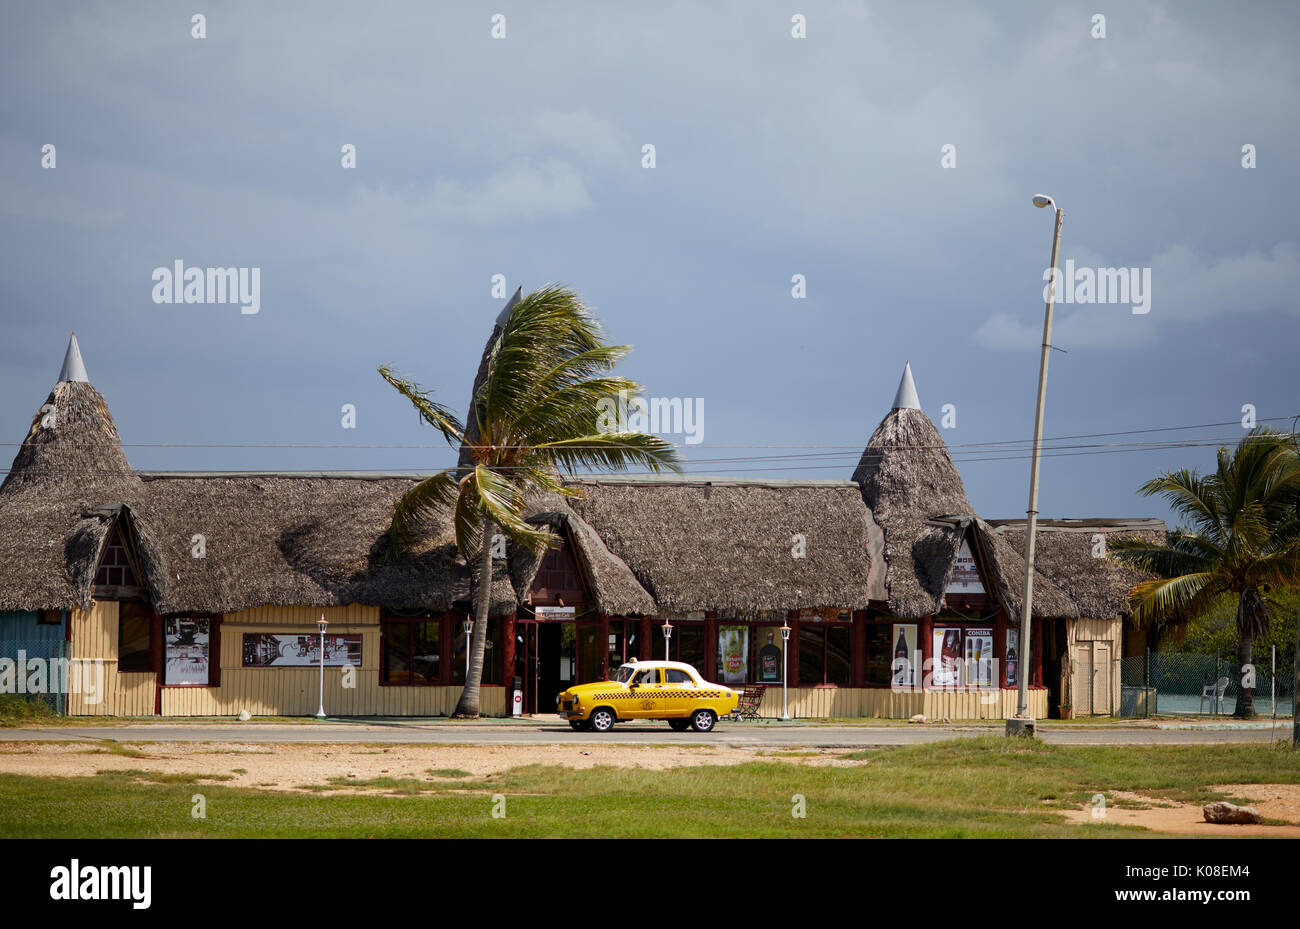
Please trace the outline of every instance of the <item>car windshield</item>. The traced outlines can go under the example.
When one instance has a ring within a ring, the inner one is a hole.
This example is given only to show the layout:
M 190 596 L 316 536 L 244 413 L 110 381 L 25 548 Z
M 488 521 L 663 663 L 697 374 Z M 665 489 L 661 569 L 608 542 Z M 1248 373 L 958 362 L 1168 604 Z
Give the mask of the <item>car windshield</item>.
M 632 665 L 621 665 L 613 675 L 612 680 L 621 683 L 629 683 L 638 669 Z

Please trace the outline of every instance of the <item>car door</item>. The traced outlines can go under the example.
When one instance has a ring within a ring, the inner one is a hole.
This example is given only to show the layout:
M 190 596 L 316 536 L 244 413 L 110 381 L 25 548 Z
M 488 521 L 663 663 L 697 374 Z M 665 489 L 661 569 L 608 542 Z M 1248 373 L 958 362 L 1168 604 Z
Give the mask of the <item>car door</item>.
M 662 689 L 663 711 L 665 716 L 679 718 L 688 716 L 695 707 L 695 696 L 699 689 L 694 679 L 684 670 L 671 668 L 665 670 L 665 681 Z
M 661 709 L 662 699 L 661 669 L 643 669 L 636 673 L 632 682 L 635 686 L 633 699 L 631 701 L 630 715 L 634 718 L 654 717 Z

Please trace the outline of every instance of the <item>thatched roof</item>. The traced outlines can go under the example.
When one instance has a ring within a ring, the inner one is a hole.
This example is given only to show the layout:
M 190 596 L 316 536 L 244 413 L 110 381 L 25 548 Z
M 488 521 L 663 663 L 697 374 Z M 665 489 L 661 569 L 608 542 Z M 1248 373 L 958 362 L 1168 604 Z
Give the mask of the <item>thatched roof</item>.
M 570 550 L 599 611 L 612 616 L 656 615 L 659 611 L 654 599 L 638 581 L 628 565 L 611 552 L 594 529 L 571 509 L 565 499 L 551 493 L 545 504 L 530 507 L 529 522 L 549 526 Z M 543 560 L 543 553 L 533 553 L 522 547 L 511 545 L 510 568 L 516 594 L 520 602 L 524 602 Z
M 884 535 L 885 580 L 890 610 L 900 617 L 917 618 L 937 612 L 942 604 L 944 586 L 951 575 L 963 533 L 961 527 L 933 525 L 929 520 L 939 516 L 974 518 L 974 510 L 966 496 L 962 482 L 944 442 L 929 417 L 916 405 L 909 367 L 906 371 L 895 402 L 909 404 L 895 407 L 885 416 L 869 440 L 852 478 Z
M 584 496 L 569 501 L 571 508 L 592 526 L 611 553 L 627 564 L 640 583 L 667 614 L 714 610 L 725 615 L 752 615 L 758 611 L 829 607 L 865 608 L 875 596 L 883 595 L 870 566 L 872 520 L 855 485 L 845 481 L 767 482 L 653 476 L 592 478 L 576 481 Z M 794 557 L 797 534 L 804 536 L 804 557 Z
M 967 539 L 980 561 L 993 589 L 988 591 L 1013 619 L 1018 619 L 1023 594 L 1024 558 L 979 520 L 964 491 L 964 485 L 939 431 L 920 408 L 909 365 L 904 372 L 892 411 L 886 415 L 869 440 L 853 476 L 872 515 L 883 531 L 888 601 L 891 612 L 901 617 L 918 618 L 940 611 L 963 538 Z M 1076 605 L 1040 571 L 1035 571 L 1035 616 L 1076 616 Z
M 1094 557 L 1094 536 L 1100 534 L 1107 540 L 1122 538 L 1139 538 L 1163 544 L 1167 536 L 1167 526 L 1160 519 L 1040 519 L 1037 523 L 1035 551 L 1036 573 L 1046 573 L 1075 602 L 1080 616 L 1091 618 L 1112 618 L 1128 615 L 1127 594 L 1135 585 L 1151 576 L 1124 565 L 1109 557 Z M 1026 537 L 1026 520 L 990 520 L 996 535 L 1018 551 L 1023 551 Z

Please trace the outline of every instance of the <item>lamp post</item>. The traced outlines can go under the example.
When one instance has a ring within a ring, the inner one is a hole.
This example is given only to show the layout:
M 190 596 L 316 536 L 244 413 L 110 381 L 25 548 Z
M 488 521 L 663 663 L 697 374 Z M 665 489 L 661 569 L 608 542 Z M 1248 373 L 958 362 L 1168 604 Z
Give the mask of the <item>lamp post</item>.
M 1020 652 L 1022 659 L 1018 668 L 1018 696 L 1016 716 L 1006 721 L 1006 735 L 1034 736 L 1035 721 L 1028 713 L 1028 676 L 1032 669 L 1031 633 L 1032 602 L 1036 533 L 1038 486 L 1045 399 L 1051 343 L 1052 318 L 1058 272 L 1057 267 L 1063 212 L 1050 197 L 1040 194 L 1031 198 L 1037 208 L 1052 207 L 1056 213 L 1041 350 L 1027 515 L 1027 539 L 1025 557 L 1025 580 L 1021 612 Z
M 319 683 L 319 702 L 317 718 L 325 718 L 326 715 L 323 704 L 324 673 L 325 663 L 325 649 L 324 645 L 326 628 L 328 624 L 323 613 L 321 617 L 318 623 L 318 627 L 320 639 L 319 650 L 319 662 L 320 666 Z
M 474 622 L 472 618 L 467 617 L 464 621 L 465 642 L 466 646 L 465 653 L 465 676 L 467 683 L 468 681 L 470 664 L 471 638 Z
M 782 719 L 787 720 L 790 718 L 788 712 L 788 681 L 787 668 L 788 642 L 790 637 L 791 629 L 788 625 L 788 618 L 781 628 L 781 634 L 783 642 L 782 653 L 782 674 L 783 696 L 783 708 Z
M 665 661 L 670 660 L 670 643 L 673 627 L 670 622 L 665 622 L 662 627 L 665 647 Z

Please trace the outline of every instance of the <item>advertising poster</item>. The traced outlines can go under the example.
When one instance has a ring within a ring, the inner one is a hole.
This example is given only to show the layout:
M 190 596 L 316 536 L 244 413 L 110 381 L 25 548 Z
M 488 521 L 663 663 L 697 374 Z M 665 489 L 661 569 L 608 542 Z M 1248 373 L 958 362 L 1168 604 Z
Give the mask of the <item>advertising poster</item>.
M 966 541 L 963 541 L 960 546 L 952 576 L 944 592 L 951 593 L 979 594 L 985 593 L 975 561 Z
M 1004 686 L 1018 686 L 1019 663 L 1019 630 L 1007 628 L 1006 633 L 1006 657 L 1004 663 Z
M 165 685 L 208 685 L 209 678 L 210 619 L 206 617 L 170 617 L 165 620 L 164 630 L 165 648 Z
M 933 629 L 933 662 L 931 680 L 935 687 L 951 687 L 960 685 L 962 681 L 962 638 L 960 628 Z
M 968 685 L 980 687 L 994 687 L 993 628 L 968 628 L 965 637 L 965 679 Z
M 747 658 L 749 642 L 749 628 L 745 626 L 721 626 L 718 630 L 718 666 L 721 683 L 730 684 L 742 684 L 747 682 Z
M 246 633 L 243 637 L 243 667 L 299 667 L 318 666 L 321 660 L 320 649 L 321 638 L 319 634 L 284 634 Z M 361 635 L 328 635 L 324 636 L 324 662 L 325 666 L 361 666 Z
M 895 687 L 912 687 L 916 685 L 917 642 L 918 628 L 915 624 L 894 624 L 892 635 L 894 641 L 893 654 L 891 662 L 891 685 Z
M 757 653 L 757 680 L 762 683 L 780 683 L 782 679 L 782 653 L 783 642 L 779 627 L 769 626 L 757 628 L 757 641 L 761 643 Z

